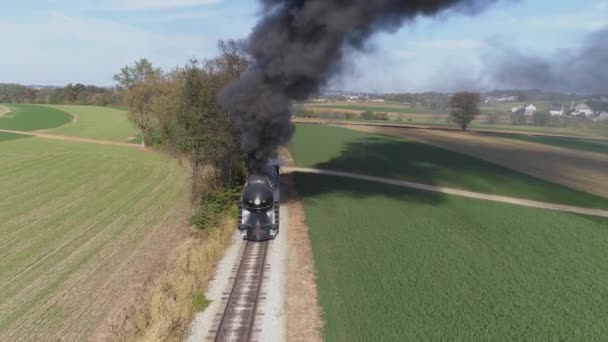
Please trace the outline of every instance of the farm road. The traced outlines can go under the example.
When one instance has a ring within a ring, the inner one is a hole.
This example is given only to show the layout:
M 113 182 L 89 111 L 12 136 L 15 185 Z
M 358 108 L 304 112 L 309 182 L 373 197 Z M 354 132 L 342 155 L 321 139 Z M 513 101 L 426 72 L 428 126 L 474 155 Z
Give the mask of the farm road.
M 302 173 L 327 175 L 375 182 L 420 190 L 453 195 L 470 198 L 516 205 L 558 211 L 586 215 L 602 217 L 608 218 L 608 210 L 594 209 L 542 202 L 503 196 L 480 193 L 450 188 L 434 186 L 430 185 L 385 178 L 363 175 L 354 173 L 319 169 L 295 167 L 282 167 L 283 171 L 289 173 Z
M 469 132 L 455 132 L 432 130 L 352 125 L 341 124 L 336 126 L 343 127 L 363 132 L 386 135 L 409 139 L 478 158 L 539 178 L 604 197 L 608 197 L 608 156 L 597 153 L 580 151 L 534 143 L 503 138 L 485 136 Z
M 75 137 L 60 135 L 44 133 L 40 131 L 20 131 L 6 130 L 0 129 L 0 132 L 18 134 L 32 136 L 40 138 L 59 140 L 74 142 L 88 143 L 104 145 L 109 145 L 136 148 L 140 149 L 140 145 L 128 143 L 124 143 L 113 141 L 93 139 Z

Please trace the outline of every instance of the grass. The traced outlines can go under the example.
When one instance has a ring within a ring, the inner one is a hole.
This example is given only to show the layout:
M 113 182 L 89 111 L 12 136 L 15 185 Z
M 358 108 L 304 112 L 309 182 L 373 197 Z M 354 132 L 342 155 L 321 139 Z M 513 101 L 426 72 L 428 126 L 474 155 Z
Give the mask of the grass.
M 549 202 L 599 208 L 608 208 L 608 199 L 578 191 L 510 170 L 492 163 L 432 146 L 407 140 L 363 133 L 341 128 L 318 125 L 298 124 L 296 134 L 290 148 L 297 164 L 301 166 L 360 173 L 370 175 L 456 188 L 486 193 L 503 195 Z
M 105 107 L 66 105 L 55 105 L 50 107 L 62 110 L 77 117 L 77 120 L 69 124 L 53 130 L 50 133 L 86 138 L 126 142 L 131 137 L 135 136 L 137 131 L 127 119 L 126 113 L 124 110 Z
M 455 341 L 559 340 L 600 341 L 608 335 L 605 314 L 608 297 L 608 220 L 414 191 L 370 183 L 323 176 L 298 174 L 295 181 L 305 207 L 317 273 L 319 297 L 325 320 L 325 341 L 408 341 L 412 340 Z
M 561 147 L 583 151 L 600 153 L 603 154 L 608 154 L 608 141 L 593 140 L 578 138 L 557 137 L 547 136 L 521 135 L 494 133 L 481 133 L 484 135 L 531 142 L 547 145 Z
M 14 140 L 19 139 L 28 138 L 31 137 L 27 135 L 17 134 L 12 133 L 0 132 L 0 142 Z
M 38 105 L 22 104 L 11 104 L 12 111 L 0 117 L 0 129 L 20 131 L 31 131 L 55 128 L 68 123 L 74 118 L 67 113 L 61 110 Z
M 114 146 L 84 144 L 36 138 L 0 142 L 0 186 L 3 195 L 0 201 L 0 341 L 38 340 L 85 340 L 110 310 L 116 298 L 142 279 L 141 269 L 134 269 L 135 265 L 142 265 L 155 255 L 172 233 L 175 225 L 183 224 L 189 212 L 187 171 L 174 160 L 161 154 Z

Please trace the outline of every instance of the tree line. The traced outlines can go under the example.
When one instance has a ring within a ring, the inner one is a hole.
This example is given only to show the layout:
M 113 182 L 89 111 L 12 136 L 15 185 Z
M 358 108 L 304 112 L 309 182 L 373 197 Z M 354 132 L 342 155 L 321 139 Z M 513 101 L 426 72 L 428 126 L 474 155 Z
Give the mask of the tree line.
M 74 84 L 71 83 L 63 87 L 46 87 L 38 88 L 28 87 L 17 84 L 0 84 L 0 103 L 17 103 L 40 104 L 70 104 L 85 105 L 108 106 L 122 106 L 124 94 L 120 89 L 100 87 L 92 85 L 85 85 L 80 83 Z
M 123 68 L 113 78 L 124 92 L 124 100 L 128 108 L 128 118 L 141 132 L 143 146 L 158 146 L 186 158 L 191 166 L 192 178 L 192 202 L 200 201 L 203 183 L 215 189 L 230 188 L 242 181 L 246 171 L 243 155 L 240 148 L 240 133 L 232 117 L 221 108 L 216 99 L 217 94 L 230 82 L 238 77 L 247 67 L 248 59 L 239 42 L 230 40 L 218 42 L 219 55 L 212 59 L 188 61 L 186 65 L 169 71 L 165 71 L 155 66 L 145 58 Z

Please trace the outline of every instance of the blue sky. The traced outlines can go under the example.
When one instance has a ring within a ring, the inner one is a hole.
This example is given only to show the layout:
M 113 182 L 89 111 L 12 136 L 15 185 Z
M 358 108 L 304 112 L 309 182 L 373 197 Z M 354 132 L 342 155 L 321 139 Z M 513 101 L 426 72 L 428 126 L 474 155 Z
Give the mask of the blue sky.
M 70 82 L 112 86 L 112 75 L 125 65 L 141 57 L 147 57 L 154 63 L 166 69 L 182 64 L 191 57 L 203 58 L 213 56 L 217 39 L 246 37 L 259 16 L 257 0 L 21 0 L 4 3 L 0 10 L 0 82 L 64 85 Z M 474 17 L 462 15 L 434 18 L 421 18 L 409 23 L 397 32 L 379 34 L 372 39 L 369 52 L 350 54 L 345 72 L 331 81 L 331 88 L 387 92 L 392 91 L 417 91 L 491 87 L 496 85 L 483 84 L 483 58 L 495 45 L 505 45 L 537 55 L 551 55 L 564 48 L 577 48 L 589 33 L 608 25 L 608 0 L 504 0 Z

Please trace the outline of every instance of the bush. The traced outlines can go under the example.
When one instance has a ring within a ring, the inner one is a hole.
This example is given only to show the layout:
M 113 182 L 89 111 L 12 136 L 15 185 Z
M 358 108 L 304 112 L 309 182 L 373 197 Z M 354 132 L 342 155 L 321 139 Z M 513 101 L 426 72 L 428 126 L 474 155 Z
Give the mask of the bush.
M 194 307 L 197 312 L 201 312 L 205 310 L 211 302 L 201 294 L 196 293 L 198 294 L 193 295 L 192 299 L 192 303 Z
M 228 211 L 238 199 L 239 193 L 237 189 L 223 189 L 206 192 L 201 196 L 201 205 L 200 207 L 191 218 L 191 224 L 192 224 L 199 229 L 207 229 L 217 225 L 222 215 Z
M 364 120 L 374 120 L 375 116 L 374 112 L 370 111 L 365 111 L 361 113 L 361 118 Z
M 388 121 L 389 119 L 389 115 L 386 113 L 376 113 L 374 116 L 375 120 L 379 120 Z

